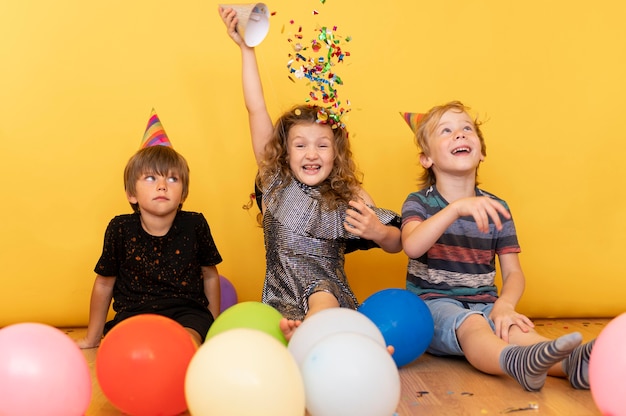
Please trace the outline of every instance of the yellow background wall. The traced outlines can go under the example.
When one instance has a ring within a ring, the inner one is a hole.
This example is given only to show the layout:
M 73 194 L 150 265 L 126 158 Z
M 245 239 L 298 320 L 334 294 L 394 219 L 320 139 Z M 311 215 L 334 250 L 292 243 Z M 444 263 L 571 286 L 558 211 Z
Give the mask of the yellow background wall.
M 352 54 L 337 71 L 344 81 L 340 96 L 351 101 L 353 110 L 347 119 L 358 164 L 365 175 L 365 187 L 379 205 L 399 211 L 407 194 L 416 189 L 417 152 L 399 111 L 421 111 L 455 98 L 466 102 L 483 118 L 489 158 L 479 171 L 483 187 L 509 201 L 517 224 L 528 285 L 520 310 L 532 316 L 614 316 L 626 310 L 626 288 L 622 263 L 626 236 L 624 140 L 624 109 L 626 62 L 626 6 L 623 2 L 539 1 L 514 2 L 466 0 L 365 2 L 352 0 L 277 0 L 268 4 L 272 12 L 270 33 L 257 50 L 270 111 L 275 116 L 306 96 L 308 88 L 287 78 L 288 35 L 300 24 L 306 41 L 312 39 L 316 25 L 337 26 L 337 35 L 353 37 L 343 48 Z M 255 211 L 244 211 L 255 171 L 241 94 L 239 50 L 227 36 L 213 2 L 193 0 L 178 1 L 114 0 L 105 2 L 28 0 L 0 2 L 0 149 L 1 163 L 0 254 L 0 325 L 34 320 L 55 325 L 86 325 L 90 291 L 106 225 L 114 215 L 130 212 L 122 187 L 122 171 L 127 160 L 138 147 L 151 109 L 155 107 L 176 149 L 186 156 L 192 169 L 191 192 L 184 209 L 205 212 L 223 257 L 219 270 L 236 285 L 241 300 L 259 300 L 264 271 L 262 232 L 255 223 Z M 404 286 L 406 256 L 375 250 L 348 255 L 348 275 L 360 301 L 381 288 Z

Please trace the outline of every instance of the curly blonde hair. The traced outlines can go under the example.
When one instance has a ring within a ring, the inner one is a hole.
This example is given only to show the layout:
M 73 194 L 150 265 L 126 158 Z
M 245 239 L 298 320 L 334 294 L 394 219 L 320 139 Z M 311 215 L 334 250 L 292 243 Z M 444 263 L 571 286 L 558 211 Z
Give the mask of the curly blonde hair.
M 420 151 L 420 155 L 428 155 L 430 151 L 428 144 L 428 137 L 433 134 L 437 125 L 445 113 L 449 111 L 469 114 L 470 108 L 459 101 L 452 101 L 445 104 L 431 108 L 419 121 L 416 128 L 415 137 L 417 145 Z M 420 184 L 424 189 L 436 183 L 436 177 L 432 167 L 424 170 L 419 179 Z M 481 145 L 481 154 L 486 157 L 486 145 L 480 126 L 482 124 L 477 118 L 473 119 L 475 130 Z
M 327 179 L 322 182 L 319 186 L 323 207 L 327 209 L 336 209 L 342 202 L 346 203 L 358 196 L 361 184 L 361 174 L 357 169 L 352 156 L 348 134 L 345 128 L 328 115 L 329 110 L 319 106 L 311 105 L 296 105 L 279 117 L 275 124 L 272 138 L 265 148 L 264 160 L 260 164 L 260 173 L 256 180 L 260 188 L 262 183 L 268 183 L 277 173 L 281 180 L 282 186 L 286 186 L 293 177 L 288 160 L 288 137 L 290 129 L 295 125 L 316 123 L 327 124 L 332 130 L 334 140 L 333 144 L 335 156 L 332 170 Z

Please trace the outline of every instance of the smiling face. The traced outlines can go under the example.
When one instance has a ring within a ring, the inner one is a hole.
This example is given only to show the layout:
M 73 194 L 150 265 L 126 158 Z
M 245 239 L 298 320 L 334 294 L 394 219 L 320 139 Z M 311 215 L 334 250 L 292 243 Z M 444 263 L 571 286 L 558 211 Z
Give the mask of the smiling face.
M 314 123 L 299 123 L 292 126 L 289 131 L 287 142 L 288 161 L 291 172 L 296 179 L 305 184 L 310 186 L 314 186 L 318 185 L 328 178 L 333 169 L 335 156 L 334 141 L 333 131 L 329 125 Z
M 477 167 L 484 158 L 484 150 L 474 122 L 466 112 L 455 109 L 450 109 L 443 114 L 438 122 L 429 133 L 427 141 L 427 149 L 420 157 L 420 161 L 423 167 L 427 169 L 431 168 L 437 177 L 442 174 L 464 175 L 468 174 L 475 175 Z

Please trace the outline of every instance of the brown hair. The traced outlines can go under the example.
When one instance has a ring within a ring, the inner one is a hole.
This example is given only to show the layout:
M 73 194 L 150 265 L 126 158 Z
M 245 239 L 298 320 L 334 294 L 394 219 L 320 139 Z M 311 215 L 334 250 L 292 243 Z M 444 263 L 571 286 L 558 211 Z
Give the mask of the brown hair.
M 420 155 L 428 155 L 430 150 L 428 146 L 428 138 L 433 132 L 444 114 L 449 111 L 469 113 L 470 108 L 466 106 L 460 101 L 452 101 L 445 104 L 431 108 L 419 121 L 417 125 L 415 137 L 417 145 L 420 151 Z M 422 187 L 428 187 L 436 183 L 436 176 L 431 166 L 423 172 L 418 181 Z M 486 145 L 480 126 L 482 123 L 476 118 L 474 118 L 474 127 L 481 145 L 481 154 L 486 157 Z
M 128 161 L 124 171 L 124 187 L 127 194 L 132 196 L 136 196 L 136 182 L 143 174 L 152 173 L 164 176 L 174 173 L 178 175 L 182 185 L 182 194 L 181 203 L 178 209 L 182 209 L 182 202 L 185 201 L 189 191 L 189 168 L 187 162 L 183 156 L 170 147 L 158 145 L 140 149 Z M 135 212 L 139 212 L 138 204 L 130 204 Z
M 265 153 L 264 159 L 260 165 L 260 176 L 256 179 L 262 183 L 268 183 L 271 178 L 278 174 L 282 180 L 283 187 L 287 185 L 293 176 L 289 166 L 288 157 L 288 137 L 290 129 L 295 125 L 316 123 L 327 124 L 332 130 L 334 139 L 333 144 L 335 156 L 332 170 L 328 177 L 319 187 L 324 208 L 332 209 L 336 208 L 340 202 L 347 202 L 357 197 L 361 184 L 360 175 L 353 160 L 347 132 L 343 124 L 337 123 L 333 118 L 328 116 L 329 110 L 313 105 L 296 105 L 276 120 L 272 137 L 264 149 Z

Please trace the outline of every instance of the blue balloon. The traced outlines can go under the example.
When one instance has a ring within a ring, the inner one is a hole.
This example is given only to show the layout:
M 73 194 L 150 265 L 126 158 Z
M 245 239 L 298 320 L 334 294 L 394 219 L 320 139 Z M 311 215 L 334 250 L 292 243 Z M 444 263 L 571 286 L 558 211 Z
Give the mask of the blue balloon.
M 398 367 L 404 366 L 421 356 L 427 349 L 434 335 L 434 323 L 431 313 L 424 301 L 418 296 L 404 289 L 391 288 L 382 290 L 373 294 L 366 299 L 357 310 L 372 320 L 380 330 L 387 345 L 393 346 L 395 350 L 392 357 Z

